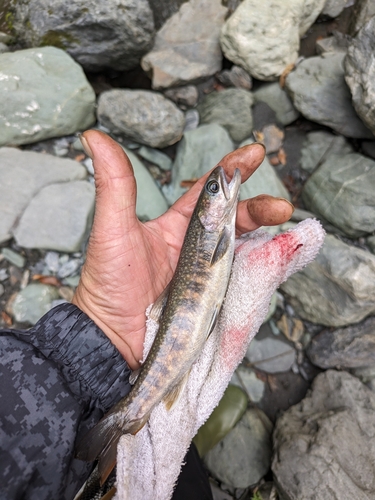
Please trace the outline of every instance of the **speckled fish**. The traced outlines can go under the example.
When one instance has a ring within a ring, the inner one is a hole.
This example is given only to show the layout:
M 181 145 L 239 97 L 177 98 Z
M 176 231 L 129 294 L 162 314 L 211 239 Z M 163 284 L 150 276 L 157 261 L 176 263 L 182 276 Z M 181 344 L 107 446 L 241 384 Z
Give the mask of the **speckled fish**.
M 227 288 L 234 254 L 235 234 L 235 219 L 241 180 L 240 171 L 236 170 L 230 183 L 227 182 L 223 168 L 218 166 L 210 174 L 201 192 L 188 227 L 175 273 L 165 292 L 157 299 L 151 311 L 151 316 L 159 319 L 159 329 L 147 358 L 142 366 L 138 377 L 130 393 L 112 408 L 109 412 L 83 439 L 78 445 L 77 457 L 84 460 L 91 461 L 98 459 L 98 471 L 103 483 L 116 463 L 117 445 L 121 435 L 126 433 L 135 434 L 145 425 L 153 409 L 159 402 L 164 401 L 168 411 L 178 399 L 185 386 L 192 365 L 197 358 L 215 325 Z

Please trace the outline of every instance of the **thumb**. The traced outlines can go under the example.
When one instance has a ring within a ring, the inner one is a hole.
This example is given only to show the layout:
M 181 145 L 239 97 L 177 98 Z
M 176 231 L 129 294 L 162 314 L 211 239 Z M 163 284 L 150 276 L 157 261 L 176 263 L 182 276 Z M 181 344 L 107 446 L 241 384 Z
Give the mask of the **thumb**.
M 131 163 L 121 146 L 107 135 L 97 130 L 90 130 L 83 133 L 80 137 L 84 149 L 93 161 L 95 175 L 96 195 L 96 203 L 94 225 L 93 231 L 106 234 L 111 237 L 121 235 L 137 220 L 136 213 L 136 184 Z

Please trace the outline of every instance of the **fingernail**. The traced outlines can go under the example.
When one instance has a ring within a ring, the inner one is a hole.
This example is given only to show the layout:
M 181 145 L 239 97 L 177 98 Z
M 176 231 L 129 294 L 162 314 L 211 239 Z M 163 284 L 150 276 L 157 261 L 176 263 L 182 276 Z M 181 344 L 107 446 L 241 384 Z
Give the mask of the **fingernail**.
M 280 197 L 276 198 L 282 201 L 283 201 L 287 202 L 292 208 L 294 213 L 295 208 L 293 204 L 288 200 L 284 198 Z
M 93 154 L 88 142 L 84 135 L 80 133 L 78 136 L 80 140 L 84 150 L 88 157 L 89 156 L 92 160 L 93 158 Z

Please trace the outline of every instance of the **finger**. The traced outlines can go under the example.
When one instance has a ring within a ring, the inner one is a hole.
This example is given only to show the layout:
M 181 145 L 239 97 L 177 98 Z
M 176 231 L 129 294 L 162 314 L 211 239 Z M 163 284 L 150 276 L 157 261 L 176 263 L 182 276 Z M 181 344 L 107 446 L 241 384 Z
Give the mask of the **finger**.
M 232 178 L 235 169 L 238 168 L 241 172 L 241 183 L 245 182 L 259 166 L 263 161 L 265 154 L 265 149 L 263 145 L 258 143 L 250 144 L 234 151 L 225 156 L 217 165 L 221 165 L 223 167 L 229 178 Z M 177 200 L 172 208 L 186 217 L 190 218 L 201 190 L 205 182 L 211 171 L 200 178 L 189 191 Z
M 289 201 L 283 198 L 276 198 L 269 195 L 263 194 L 247 200 L 241 201 L 238 206 L 236 224 L 236 229 L 239 234 L 245 233 L 258 228 L 261 226 L 272 226 L 284 223 L 289 220 L 293 213 L 294 207 Z
M 119 226 L 123 227 L 132 224 L 137 219 L 135 210 L 136 204 L 136 184 L 131 163 L 121 146 L 107 135 L 97 130 L 90 130 L 81 135 L 81 141 L 88 155 L 92 158 L 95 172 L 96 198 L 95 221 L 95 229 L 107 231 L 110 227 L 114 232 Z

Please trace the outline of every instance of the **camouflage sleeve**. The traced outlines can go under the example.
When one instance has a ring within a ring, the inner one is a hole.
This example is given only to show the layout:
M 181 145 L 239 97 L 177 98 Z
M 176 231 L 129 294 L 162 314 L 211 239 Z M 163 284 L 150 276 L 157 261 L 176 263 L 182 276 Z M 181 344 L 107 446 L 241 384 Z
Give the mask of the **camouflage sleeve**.
M 26 331 L 0 330 L 0 498 L 15 500 L 72 499 L 91 471 L 92 465 L 73 458 L 75 442 L 91 428 L 111 406 L 129 392 L 129 368 L 120 354 L 98 327 L 81 311 L 71 304 L 62 304 L 52 309 L 32 328 Z

